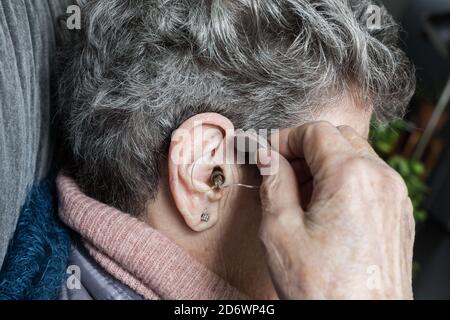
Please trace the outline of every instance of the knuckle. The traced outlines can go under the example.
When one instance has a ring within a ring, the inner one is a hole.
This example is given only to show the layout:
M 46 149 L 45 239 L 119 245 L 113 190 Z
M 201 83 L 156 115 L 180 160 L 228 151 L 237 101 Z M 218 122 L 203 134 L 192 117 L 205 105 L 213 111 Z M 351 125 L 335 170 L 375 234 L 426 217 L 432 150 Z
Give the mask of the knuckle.
M 392 192 L 393 192 L 399 196 L 400 197 L 404 198 L 408 197 L 408 190 L 405 182 L 401 175 L 394 170 L 390 168 L 386 170 L 385 180 Z
M 356 134 L 356 131 L 351 127 L 347 125 L 342 125 L 337 127 L 341 134 L 346 135 L 352 135 L 352 136 Z
M 330 145 L 335 143 L 339 133 L 336 127 L 334 127 L 331 123 L 323 121 L 318 121 L 320 122 L 315 122 L 309 125 L 305 128 L 304 135 L 305 144 L 311 147 L 317 154 L 321 154 L 327 151 Z
M 358 177 L 362 175 L 367 175 L 372 173 L 373 169 L 371 168 L 371 164 L 365 159 L 361 157 L 357 157 L 349 159 L 342 164 L 341 169 L 342 174 L 345 175 L 356 177 Z
M 407 193 L 405 193 L 406 187 L 402 179 L 391 173 L 390 170 L 367 158 L 363 157 L 357 157 L 346 160 L 341 166 L 339 174 L 343 181 L 353 190 L 361 192 L 364 190 L 377 193 L 380 196 L 384 197 L 388 196 L 389 198 L 398 196 L 403 199 Z
M 322 120 L 318 121 L 317 121 L 313 123 L 314 125 L 314 127 L 324 129 L 331 128 L 335 128 L 330 122 Z
M 335 130 L 335 127 L 330 123 L 326 121 L 318 121 L 308 125 L 305 130 L 305 136 L 309 138 L 312 137 L 316 137 L 321 135 L 325 132 L 329 131 L 331 129 Z
M 407 187 L 402 177 L 394 170 L 386 165 L 381 165 L 371 160 L 364 157 L 354 157 L 356 158 L 349 159 L 342 164 L 340 172 L 344 177 L 352 177 L 354 178 L 349 180 L 355 182 L 360 182 L 364 181 L 371 184 L 374 188 L 381 188 L 384 190 L 388 190 L 392 193 L 400 196 L 404 198 L 407 197 L 408 193 Z

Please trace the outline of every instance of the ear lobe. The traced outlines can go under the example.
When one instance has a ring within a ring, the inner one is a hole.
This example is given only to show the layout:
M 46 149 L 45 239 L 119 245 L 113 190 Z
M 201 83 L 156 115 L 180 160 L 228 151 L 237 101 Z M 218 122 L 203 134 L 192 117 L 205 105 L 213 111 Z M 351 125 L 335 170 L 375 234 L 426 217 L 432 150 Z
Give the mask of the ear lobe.
M 234 135 L 234 127 L 228 119 L 218 114 L 212 113 L 206 113 L 194 116 L 185 122 L 174 132 L 169 151 L 169 161 L 168 165 L 170 189 L 177 208 L 188 226 L 195 231 L 203 231 L 215 225 L 219 218 L 220 212 L 220 201 L 223 196 L 223 190 L 212 189 L 211 176 L 214 169 L 225 164 L 226 148 Z M 224 174 L 228 173 L 225 169 Z

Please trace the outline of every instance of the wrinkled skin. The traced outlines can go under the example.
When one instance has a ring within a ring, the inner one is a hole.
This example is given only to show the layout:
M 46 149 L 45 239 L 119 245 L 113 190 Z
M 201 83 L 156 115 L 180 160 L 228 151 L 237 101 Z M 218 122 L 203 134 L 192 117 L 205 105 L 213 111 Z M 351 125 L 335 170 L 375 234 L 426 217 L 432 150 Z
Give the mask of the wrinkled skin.
M 326 122 L 316 122 L 283 131 L 280 135 L 280 150 L 267 157 L 260 151 L 259 168 L 278 162 L 278 170 L 272 175 L 264 177 L 261 190 L 263 213 L 260 236 L 266 250 L 266 255 L 272 278 L 280 298 L 285 299 L 412 299 L 412 255 L 415 229 L 412 207 L 405 184 L 401 177 L 378 157 L 366 140 L 349 127 L 336 127 Z

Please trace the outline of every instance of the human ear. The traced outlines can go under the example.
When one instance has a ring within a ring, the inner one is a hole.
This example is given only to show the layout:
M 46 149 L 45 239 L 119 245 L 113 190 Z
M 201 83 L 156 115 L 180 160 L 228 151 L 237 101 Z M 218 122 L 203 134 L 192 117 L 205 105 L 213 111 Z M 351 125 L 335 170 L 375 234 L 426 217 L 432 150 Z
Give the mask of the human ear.
M 234 137 L 234 125 L 225 117 L 216 113 L 203 113 L 186 120 L 174 133 L 170 144 L 168 169 L 170 189 L 176 206 L 188 226 L 193 230 L 199 232 L 210 228 L 216 224 L 219 218 L 220 210 L 220 201 L 223 197 L 224 190 L 215 187 L 211 179 L 213 172 L 220 172 L 224 179 L 231 174 L 230 169 L 223 164 L 226 162 L 227 148 Z

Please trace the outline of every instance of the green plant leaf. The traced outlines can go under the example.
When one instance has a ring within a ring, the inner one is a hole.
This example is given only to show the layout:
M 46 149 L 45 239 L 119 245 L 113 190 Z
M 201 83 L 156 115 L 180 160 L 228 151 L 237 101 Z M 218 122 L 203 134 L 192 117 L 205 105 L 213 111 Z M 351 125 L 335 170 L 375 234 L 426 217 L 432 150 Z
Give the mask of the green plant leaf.
M 412 160 L 411 163 L 411 168 L 414 174 L 420 176 L 424 175 L 426 170 L 425 165 L 421 162 L 414 160 Z
M 414 208 L 414 216 L 417 222 L 422 222 L 426 220 L 427 216 L 427 212 L 423 208 L 423 202 L 428 191 L 427 185 L 423 182 L 422 178 L 426 171 L 425 165 L 422 162 L 408 159 L 405 158 L 399 154 L 392 154 L 397 147 L 397 145 L 402 134 L 406 131 L 407 127 L 404 121 L 399 120 L 391 123 L 387 126 L 382 126 L 374 124 L 372 125 L 371 140 L 375 150 L 389 165 L 401 175 L 405 182 Z
M 414 213 L 415 220 L 418 222 L 424 222 L 427 218 L 428 215 L 426 211 L 422 210 L 415 210 Z
M 383 141 L 380 141 L 375 144 L 375 148 L 377 149 L 377 152 L 383 154 L 381 155 L 385 155 L 390 154 L 393 150 L 393 146 L 387 142 Z

